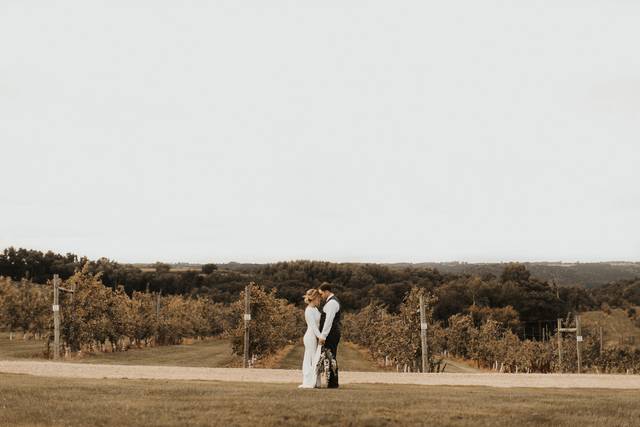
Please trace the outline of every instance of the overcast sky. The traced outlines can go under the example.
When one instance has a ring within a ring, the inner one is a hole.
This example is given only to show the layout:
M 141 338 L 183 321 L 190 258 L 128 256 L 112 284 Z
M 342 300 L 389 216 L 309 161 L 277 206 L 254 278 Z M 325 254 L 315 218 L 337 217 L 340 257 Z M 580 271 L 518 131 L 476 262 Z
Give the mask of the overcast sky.
M 205 262 L 317 259 L 337 261 L 375 261 L 640 260 L 640 3 L 636 1 L 336 1 L 47 1 L 2 0 L 0 4 L 0 247 L 17 246 L 115 259 L 122 262 L 173 261 Z

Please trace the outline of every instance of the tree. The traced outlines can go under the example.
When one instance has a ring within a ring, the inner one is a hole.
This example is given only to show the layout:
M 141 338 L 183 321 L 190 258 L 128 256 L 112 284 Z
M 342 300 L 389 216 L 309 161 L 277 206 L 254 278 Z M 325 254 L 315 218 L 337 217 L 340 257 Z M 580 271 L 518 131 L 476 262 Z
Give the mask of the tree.
M 153 264 L 153 268 L 154 267 L 156 273 L 166 273 L 170 272 L 171 268 L 172 267 L 168 264 L 160 262 L 157 262 Z
M 374 301 L 357 313 L 345 315 L 343 326 L 345 338 L 365 347 L 376 360 L 383 360 L 385 365 L 391 362 L 404 369 L 416 371 L 421 368 L 421 347 L 419 305 L 420 296 L 424 298 L 426 313 L 426 319 L 430 326 L 427 338 L 429 344 L 428 363 L 428 370 L 433 372 L 440 361 L 434 356 L 438 352 L 442 352 L 444 345 L 444 335 L 439 325 L 433 323 L 433 307 L 438 299 L 422 288 L 413 287 L 405 296 L 396 314 L 391 314 L 380 302 Z
M 524 264 L 518 263 L 508 263 L 505 267 L 501 275 L 501 281 L 504 283 L 510 281 L 519 283 L 528 281 L 531 275 Z
M 17 287 L 14 286 L 10 278 L 6 278 L 0 277 L 0 327 L 8 329 L 10 335 L 10 339 L 13 339 L 13 333 L 18 329 L 20 321 L 20 315 L 18 314 L 19 306 L 19 299 L 17 293 Z
M 457 314 L 450 317 L 448 321 L 447 336 L 447 345 L 450 352 L 454 355 L 460 357 L 469 357 L 472 349 L 471 350 L 472 340 L 474 339 L 477 332 L 475 328 L 473 320 L 471 316 L 462 314 Z
M 254 285 L 250 287 L 251 319 L 249 326 L 249 334 L 250 338 L 249 349 L 250 355 L 260 358 L 271 354 L 280 349 L 287 344 L 299 339 L 304 330 L 302 312 L 290 304 L 285 300 L 275 297 L 275 290 L 267 291 L 262 287 Z M 239 355 L 244 353 L 244 324 L 241 320 L 244 313 L 244 290 L 238 301 L 232 305 L 234 315 L 235 327 L 230 331 L 233 351 Z
M 476 326 L 479 326 L 491 320 L 497 322 L 502 328 L 514 331 L 518 330 L 520 325 L 519 314 L 512 306 L 508 305 L 509 306 L 498 308 L 471 306 L 466 310 L 472 317 Z
M 202 273 L 206 274 L 210 274 L 217 270 L 218 269 L 217 265 L 212 263 L 210 263 L 202 265 L 201 269 Z
M 112 289 L 104 286 L 100 279 L 100 274 L 93 274 L 89 272 L 89 267 L 86 263 L 82 270 L 77 272 L 65 282 L 65 287 L 76 289 L 72 297 L 65 294 L 61 295 L 61 337 L 71 352 L 100 350 L 104 350 L 108 338 L 113 337 L 113 307 L 110 311 Z
M 156 294 L 138 292 L 134 292 L 131 299 L 132 336 L 134 344 L 138 346 L 145 346 L 150 345 L 158 334 L 158 326 L 157 303 L 158 299 Z

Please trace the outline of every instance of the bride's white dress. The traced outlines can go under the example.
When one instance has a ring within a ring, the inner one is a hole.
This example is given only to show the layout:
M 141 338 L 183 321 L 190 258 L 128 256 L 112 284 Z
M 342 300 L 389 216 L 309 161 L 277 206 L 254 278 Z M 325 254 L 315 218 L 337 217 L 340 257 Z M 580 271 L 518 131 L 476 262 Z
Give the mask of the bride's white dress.
M 318 340 L 321 335 L 319 328 L 321 313 L 316 307 L 308 306 L 305 310 L 305 318 L 307 325 L 307 329 L 303 339 L 305 350 L 302 368 L 303 378 L 303 382 L 300 388 L 312 388 L 319 386 L 318 381 L 319 379 L 316 373 L 316 366 L 320 358 L 321 348 L 318 344 Z

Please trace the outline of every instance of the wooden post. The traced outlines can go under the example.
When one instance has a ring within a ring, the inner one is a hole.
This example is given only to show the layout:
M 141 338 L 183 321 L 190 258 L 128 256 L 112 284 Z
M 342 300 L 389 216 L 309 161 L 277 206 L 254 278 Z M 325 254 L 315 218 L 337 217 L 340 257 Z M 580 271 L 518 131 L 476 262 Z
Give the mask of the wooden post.
M 562 366 L 561 368 L 562 362 L 562 319 L 558 318 L 560 319 L 557 319 L 557 336 L 558 350 L 558 354 L 560 369 L 562 372 Z
M 601 325 L 599 325 L 599 354 L 602 355 L 603 351 L 603 329 Z
M 421 336 L 422 358 L 422 371 L 423 373 L 427 372 L 428 351 L 427 336 L 427 331 L 428 325 L 426 321 L 426 316 L 424 303 L 424 299 L 422 295 L 420 295 L 420 332 Z
M 245 287 L 245 301 L 244 324 L 244 348 L 243 367 L 248 369 L 249 365 L 249 347 L 250 343 L 249 336 L 249 323 L 251 319 L 250 304 L 250 299 L 251 283 Z
M 540 341 L 544 341 L 543 337 L 542 326 L 542 322 L 540 321 L 538 321 L 538 338 Z
M 576 314 L 575 318 L 576 326 L 576 340 L 578 373 L 581 373 L 582 369 L 582 342 L 583 340 L 581 332 L 580 316 Z
M 53 299 L 53 303 L 52 310 L 53 308 L 54 326 L 54 350 L 53 354 L 54 360 L 58 360 L 60 357 L 60 322 L 59 289 L 59 278 L 58 274 L 54 274 L 53 281 L 54 292 Z
M 160 314 L 161 298 L 161 291 L 156 294 L 156 320 L 159 321 Z

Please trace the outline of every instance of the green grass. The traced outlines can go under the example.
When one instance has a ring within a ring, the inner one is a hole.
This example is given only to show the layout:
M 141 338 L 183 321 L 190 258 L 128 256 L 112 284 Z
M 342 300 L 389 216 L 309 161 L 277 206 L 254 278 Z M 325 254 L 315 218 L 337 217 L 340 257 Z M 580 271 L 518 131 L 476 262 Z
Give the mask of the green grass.
M 354 344 L 347 342 L 341 342 L 338 348 L 338 362 L 341 371 L 377 371 L 382 370 L 375 362 L 371 360 L 360 350 Z M 284 357 L 277 367 L 283 369 L 301 369 L 304 353 L 304 345 L 297 345 L 290 353 Z
M 30 426 L 34 425 L 75 426 L 87 425 L 106 426 L 134 425 L 139 426 L 159 426 L 184 425 L 195 426 L 344 425 L 382 426 L 391 425 L 504 426 L 633 426 L 640 418 L 640 392 L 612 390 L 568 390 L 504 389 L 477 387 L 441 387 L 374 385 L 347 385 L 338 390 L 298 390 L 295 385 L 273 384 L 176 381 L 59 379 L 18 375 L 0 374 L 0 425 Z
M 125 352 L 91 354 L 80 358 L 76 358 L 71 361 L 86 363 L 145 365 L 161 365 L 203 367 L 225 367 L 232 363 L 237 358 L 232 353 L 229 341 L 221 339 L 210 339 L 186 345 L 163 346 L 139 349 L 131 349 Z M 0 335 L 0 359 L 9 360 L 29 358 L 44 358 L 43 352 L 45 344 L 43 340 L 22 340 L 22 336 L 9 340 L 9 334 L 4 333 Z

